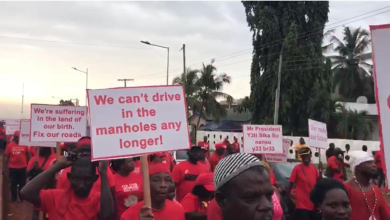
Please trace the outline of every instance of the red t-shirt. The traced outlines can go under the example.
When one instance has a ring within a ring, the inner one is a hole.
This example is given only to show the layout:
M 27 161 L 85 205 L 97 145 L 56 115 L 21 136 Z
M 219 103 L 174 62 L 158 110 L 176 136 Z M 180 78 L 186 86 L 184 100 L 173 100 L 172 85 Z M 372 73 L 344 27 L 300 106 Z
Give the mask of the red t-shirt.
M 308 167 L 302 164 L 298 165 L 295 166 L 289 179 L 289 181 L 295 184 L 296 192 L 296 209 L 315 210 L 314 206 L 310 199 L 310 193 L 319 177 L 319 173 L 314 165 L 310 163 Z
M 276 179 L 272 170 L 271 169 L 269 170 L 270 180 L 271 184 L 275 186 L 276 184 L 277 186 L 277 182 Z
M 222 220 L 222 212 L 220 207 L 217 203 L 215 199 L 215 197 L 210 203 L 207 209 L 207 220 Z
M 212 153 L 209 159 L 210 164 L 211 168 L 211 171 L 214 172 L 214 170 L 219 161 L 223 158 L 223 155 L 220 156 L 214 152 L 215 153 Z
M 234 142 L 233 144 L 234 150 L 237 154 L 238 153 L 240 152 L 239 146 L 239 143 L 238 142 Z
M 140 160 L 138 160 L 134 162 L 134 171 L 132 172 L 142 175 L 141 164 Z
M 376 152 L 374 158 L 376 160 L 380 160 L 377 162 L 376 163 L 377 168 L 383 169 L 382 162 L 382 157 L 383 159 L 382 154 L 382 153 L 383 152 L 380 151 Z
M 346 187 L 352 210 L 352 213 L 349 219 L 352 220 L 362 220 L 369 219 L 371 213 L 367 207 L 366 200 L 362 192 L 355 189 L 348 183 L 344 182 L 345 187 Z M 383 197 L 379 188 L 374 184 L 373 187 L 377 196 L 377 206 L 374 211 L 374 215 L 377 220 L 385 220 L 389 219 L 390 213 L 389 207 Z M 366 198 L 367 196 L 368 203 L 371 209 L 374 207 L 375 198 L 374 194 L 375 193 L 371 190 L 365 192 Z
M 79 198 L 74 195 L 73 191 L 69 190 L 51 189 L 47 190 L 40 190 L 41 206 L 35 208 L 48 214 L 51 220 L 97 220 L 100 209 L 100 193 L 91 192 L 87 198 Z
M 59 189 L 65 190 L 69 190 L 71 187 L 70 183 L 67 177 L 67 172 L 68 174 L 71 170 L 71 167 L 69 167 L 62 170 L 61 171 L 58 178 L 56 188 Z M 91 191 L 100 193 L 101 191 L 101 181 L 100 177 L 97 167 L 96 170 L 96 174 L 99 175 L 99 177 L 95 182 Z M 115 186 L 115 181 L 112 173 L 110 169 L 107 169 L 107 175 L 109 187 L 111 188 Z
M 56 159 L 56 155 L 50 155 L 44 165 L 42 169 L 43 169 L 43 171 L 47 170 L 51 165 L 52 160 Z M 33 156 L 29 161 L 27 166 L 27 170 L 29 170 L 33 168 L 36 160 L 36 156 Z M 41 156 L 38 159 L 38 166 L 40 169 L 42 165 L 46 158 L 47 157 Z
M 117 202 L 118 208 L 118 214 L 119 216 L 130 207 L 135 204 L 142 200 L 144 200 L 143 199 L 142 176 L 136 173 L 132 172 L 126 177 L 124 177 L 118 174 L 114 175 L 116 193 L 115 194 Z
M 193 187 L 194 187 L 196 178 L 201 174 L 203 173 L 207 173 L 208 171 L 206 166 L 199 162 L 196 165 L 191 163 L 188 161 L 184 161 L 175 166 L 172 173 L 172 177 L 176 185 L 176 199 L 178 202 L 182 202 L 181 201 L 187 193 L 191 192 Z
M 209 143 L 208 142 L 200 141 L 199 143 L 198 141 L 198 146 L 206 148 L 207 152 L 206 151 L 206 156 L 208 159 L 210 155 L 209 151 L 210 153 L 209 149 L 210 151 Z
M 206 166 L 207 169 L 210 173 L 211 171 L 211 166 L 209 161 L 206 157 L 204 161 L 198 161 L 201 163 Z
M 327 162 L 327 167 L 328 165 L 331 169 L 332 174 L 333 172 L 333 178 L 338 180 L 340 181 L 344 181 L 342 177 L 343 175 L 343 169 L 342 169 L 338 172 L 334 171 L 339 168 L 340 164 L 340 161 L 335 157 L 337 156 L 330 156 Z
M 172 155 L 170 154 L 172 153 L 166 152 L 165 151 L 165 155 L 163 159 L 163 163 L 168 164 L 170 168 L 171 171 L 174 167 L 175 166 Z
M 21 146 L 15 143 L 16 142 L 12 142 L 8 144 L 4 153 L 9 155 L 9 160 L 8 167 L 16 169 L 25 168 L 27 167 L 27 159 L 28 147 L 26 146 Z
M 35 147 L 29 147 L 29 151 L 31 155 L 31 157 L 38 155 L 37 154 L 37 148 Z M 54 150 L 55 149 L 51 148 L 51 154 L 55 154 Z
M 205 201 L 199 201 L 198 197 L 197 197 L 191 193 L 189 193 L 182 199 L 181 204 L 183 208 L 185 213 L 188 212 L 207 213 L 207 209 L 209 202 Z
M 156 210 L 152 209 L 152 212 L 154 216 L 154 220 L 185 220 L 185 216 L 183 208 L 180 204 L 169 200 L 165 200 L 165 206 L 164 208 L 160 210 Z M 139 214 L 141 210 L 141 208 L 144 206 L 144 202 L 139 202 L 133 206 L 123 213 L 120 219 L 121 220 L 139 220 Z

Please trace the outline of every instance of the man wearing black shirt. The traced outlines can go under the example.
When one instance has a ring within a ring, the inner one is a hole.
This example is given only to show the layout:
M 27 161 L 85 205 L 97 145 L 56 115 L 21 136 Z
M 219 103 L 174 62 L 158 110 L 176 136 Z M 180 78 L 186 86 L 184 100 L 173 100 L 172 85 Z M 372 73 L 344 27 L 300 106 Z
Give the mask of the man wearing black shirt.
M 329 147 L 326 151 L 326 155 L 327 161 L 331 156 L 335 156 L 334 155 L 335 146 L 334 143 L 330 143 L 329 146 Z

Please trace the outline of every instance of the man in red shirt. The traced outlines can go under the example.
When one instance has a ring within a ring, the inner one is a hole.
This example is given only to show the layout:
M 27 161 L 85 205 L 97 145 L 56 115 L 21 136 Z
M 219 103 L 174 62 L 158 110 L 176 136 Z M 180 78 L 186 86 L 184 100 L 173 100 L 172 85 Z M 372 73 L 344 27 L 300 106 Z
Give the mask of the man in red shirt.
M 289 180 L 290 182 L 290 186 L 287 194 L 291 196 L 291 191 L 295 184 L 296 192 L 296 200 L 295 219 L 303 220 L 307 220 L 318 219 L 317 212 L 310 198 L 310 193 L 314 187 L 316 183 L 317 179 L 321 177 L 316 167 L 311 163 L 311 159 L 312 153 L 309 147 L 302 147 L 298 152 L 299 156 L 302 160 L 302 164 L 296 165 L 293 169 L 292 173 Z
M 169 188 L 173 183 L 168 166 L 161 166 L 161 164 L 150 164 L 149 169 L 150 182 L 151 204 L 152 207 L 146 207 L 144 202 L 140 202 L 134 205 L 122 214 L 120 220 L 153 220 L 185 220 L 184 211 L 180 204 L 175 202 L 168 199 L 167 198 L 169 192 Z
M 195 184 L 195 182 L 198 176 L 203 173 L 207 173 L 208 171 L 206 166 L 199 162 L 201 152 L 201 148 L 198 146 L 192 146 L 188 153 L 188 160 L 182 162 L 175 166 L 172 173 L 172 177 L 175 183 L 176 187 L 176 200 L 180 203 L 184 196 L 192 190 Z
M 209 161 L 206 156 L 208 151 L 209 150 L 205 147 L 202 147 L 201 145 L 201 151 L 200 158 L 199 162 L 205 165 L 208 171 L 211 171 L 211 166 Z
M 208 173 L 200 174 L 196 180 L 195 185 L 191 192 L 186 195 L 181 202 L 185 213 L 186 220 L 207 220 L 207 208 L 209 204 L 210 200 L 212 200 L 214 196 L 215 190 L 213 183 L 213 173 Z
M 234 136 L 234 142 L 232 144 L 236 153 L 239 153 L 240 151 L 240 143 L 239 145 L 237 137 Z
M 375 178 L 377 174 L 377 168 L 373 157 L 370 153 L 362 151 L 353 151 L 349 153 L 350 157 L 351 170 L 354 174 L 353 178 L 343 183 L 347 190 L 347 192 L 352 210 L 352 213 L 349 220 L 361 220 L 365 219 L 374 220 L 388 220 L 390 215 L 390 209 L 384 198 L 381 193 L 381 190 L 375 185 L 371 184 L 371 179 Z
M 30 157 L 29 151 L 27 146 L 19 146 L 19 131 L 15 131 L 12 142 L 7 145 L 4 158 L 5 163 L 4 172 L 5 174 L 8 169 L 11 182 L 11 202 L 15 204 L 18 200 L 18 196 L 21 190 L 26 183 L 26 172 L 27 162 L 29 161 Z M 20 197 L 19 199 L 20 203 L 21 201 Z
M 382 151 L 380 150 L 377 152 L 376 152 L 374 157 L 377 168 L 379 181 L 378 182 L 378 186 L 380 189 L 383 183 L 384 185 L 385 176 L 383 168 L 382 161 L 383 156 L 382 155 Z
M 335 179 L 340 181 L 344 181 L 345 180 L 344 173 L 344 155 L 341 149 L 339 148 L 335 148 L 334 151 L 334 155 L 330 157 L 329 158 L 327 162 L 327 176 Z
M 209 160 L 211 167 L 211 171 L 213 172 L 216 166 L 221 159 L 222 159 L 225 152 L 226 146 L 224 143 L 218 143 L 216 144 L 215 145 L 216 151 L 212 153 L 209 159 Z
M 208 159 L 210 155 L 209 154 L 209 144 L 207 140 L 208 139 L 207 136 L 204 136 L 203 139 L 203 141 L 198 142 L 198 146 L 202 147 L 202 148 L 206 149 L 206 156 Z
M 103 220 L 109 219 L 114 214 L 114 204 L 108 183 L 107 174 L 107 169 L 108 165 L 106 161 L 100 163 L 98 168 L 99 172 L 99 176 L 95 174 L 96 165 L 89 160 L 84 158 L 80 158 L 73 162 L 64 156 L 46 171 L 42 173 L 29 182 L 21 191 L 20 197 L 31 203 L 40 210 L 48 214 L 51 220 L 72 220 L 76 219 L 91 220 L 96 220 L 98 217 Z M 60 189 L 52 189 L 44 190 L 45 186 L 52 180 L 57 172 L 71 166 L 71 172 L 67 175 L 72 187 L 66 190 Z M 93 184 L 99 177 L 101 184 L 101 188 L 100 192 L 95 192 L 91 191 Z

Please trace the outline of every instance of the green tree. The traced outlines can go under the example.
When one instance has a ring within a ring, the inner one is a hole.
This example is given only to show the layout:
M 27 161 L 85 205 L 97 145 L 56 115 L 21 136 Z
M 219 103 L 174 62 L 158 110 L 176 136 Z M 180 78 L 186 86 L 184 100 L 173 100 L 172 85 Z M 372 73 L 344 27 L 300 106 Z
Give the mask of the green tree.
M 334 114 L 336 118 L 338 121 L 337 127 L 337 131 L 340 135 L 347 139 L 352 139 L 356 140 L 359 139 L 359 135 L 361 134 L 364 136 L 360 139 L 366 140 L 370 135 L 373 130 L 373 125 L 371 121 L 367 118 L 368 114 L 366 111 L 348 110 L 341 108 L 341 110 Z
M 172 85 L 180 85 L 184 87 L 185 94 L 186 98 L 187 107 L 187 111 L 191 110 L 194 112 L 198 112 L 200 108 L 201 103 L 197 96 L 196 96 L 199 89 L 199 87 L 197 83 L 199 79 L 198 73 L 199 75 L 199 70 L 193 70 L 188 68 L 185 73 L 183 73 L 179 76 L 175 77 L 172 82 Z
M 61 99 L 59 103 L 60 105 L 69 106 L 75 106 L 75 104 L 71 101 L 73 100 L 63 100 Z
M 332 59 L 334 73 L 333 78 L 333 91 L 338 87 L 339 89 L 339 94 L 347 100 L 355 102 L 359 96 L 366 96 L 371 104 L 375 101 L 373 83 L 373 78 L 371 74 L 373 66 L 368 61 L 372 59 L 372 55 L 369 48 L 371 41 L 368 30 L 358 28 L 354 30 L 345 26 L 343 40 L 341 40 L 334 35 L 331 40 L 336 46 L 334 50 L 339 55 L 327 56 Z
M 244 96 L 244 100 L 243 98 L 239 104 L 238 104 L 236 109 L 237 113 L 249 112 L 250 111 L 251 103 L 250 99 L 247 95 L 245 98 Z
M 325 1 L 308 1 L 272 2 L 268 1 L 250 2 L 244 1 L 243 4 L 245 8 L 248 24 L 252 32 L 253 50 L 253 59 L 251 69 L 251 80 L 252 124 L 269 124 L 273 122 L 275 99 L 275 91 L 277 87 L 277 76 L 280 53 L 283 57 L 281 80 L 279 117 L 279 124 L 283 125 L 284 133 L 299 135 L 307 135 L 307 125 L 310 114 L 307 107 L 309 100 L 315 98 L 316 93 L 312 93 L 313 86 L 322 85 L 327 86 L 329 81 L 325 67 L 325 60 L 322 54 L 322 41 L 325 24 L 328 20 L 329 2 Z

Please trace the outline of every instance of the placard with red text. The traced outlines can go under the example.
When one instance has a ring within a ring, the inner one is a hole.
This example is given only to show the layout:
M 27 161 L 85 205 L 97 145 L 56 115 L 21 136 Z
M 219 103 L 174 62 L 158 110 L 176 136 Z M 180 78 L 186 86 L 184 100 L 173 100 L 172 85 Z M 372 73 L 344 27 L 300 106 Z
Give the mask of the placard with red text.
M 308 118 L 309 134 L 309 146 L 312 147 L 318 148 L 327 149 L 328 145 L 327 140 L 327 128 L 326 124 L 321 122 L 309 119 Z
M 149 87 L 134 87 L 107 89 L 88 90 L 88 99 L 90 110 L 91 123 L 92 153 L 92 160 L 124 158 L 129 156 L 146 154 L 156 152 L 188 149 L 190 143 L 187 122 L 187 113 L 184 92 L 182 86 L 151 86 Z
M 77 142 L 81 137 L 86 135 L 87 117 L 86 111 L 87 113 L 86 107 L 82 106 L 67 106 L 53 105 L 35 104 L 31 104 L 31 114 L 30 139 L 31 142 Z
M 14 135 L 14 132 L 19 130 L 20 122 L 20 120 L 18 119 L 6 119 L 5 121 L 6 135 Z
M 269 153 L 276 154 L 283 153 L 283 144 L 282 125 L 255 125 L 243 125 L 244 149 L 243 149 L 245 153 L 258 154 L 271 154 Z
M 30 142 L 30 120 L 28 119 L 22 119 L 20 122 L 20 130 L 19 145 L 27 146 L 42 147 L 56 147 L 56 142 Z
M 267 162 L 287 162 L 287 155 L 290 145 L 291 147 L 292 141 L 293 140 L 287 139 L 283 139 L 283 153 L 281 154 L 264 154 L 264 155 L 266 158 Z

